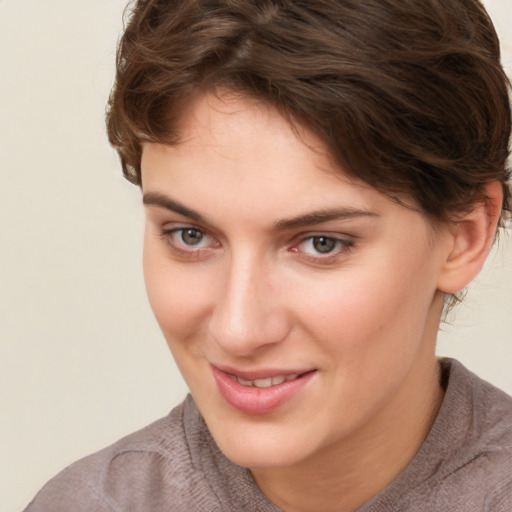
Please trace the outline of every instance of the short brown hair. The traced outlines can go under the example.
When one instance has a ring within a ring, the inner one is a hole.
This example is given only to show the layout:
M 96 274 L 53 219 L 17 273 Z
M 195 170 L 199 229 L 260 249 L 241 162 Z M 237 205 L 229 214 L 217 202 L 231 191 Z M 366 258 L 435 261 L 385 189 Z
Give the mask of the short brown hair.
M 478 0 L 137 0 L 131 5 L 128 22 L 118 48 L 117 74 L 107 113 L 108 139 L 118 151 L 126 178 L 140 186 L 142 144 L 147 141 L 179 144 L 178 122 L 184 105 L 194 92 L 221 87 L 270 102 L 292 121 L 300 122 L 321 137 L 342 169 L 393 197 L 408 196 L 434 221 L 447 221 L 468 210 L 481 196 L 486 182 L 501 181 L 504 192 L 503 214 L 510 211 L 509 169 L 506 164 L 511 126 L 509 83 L 500 64 L 499 42 L 490 18 Z

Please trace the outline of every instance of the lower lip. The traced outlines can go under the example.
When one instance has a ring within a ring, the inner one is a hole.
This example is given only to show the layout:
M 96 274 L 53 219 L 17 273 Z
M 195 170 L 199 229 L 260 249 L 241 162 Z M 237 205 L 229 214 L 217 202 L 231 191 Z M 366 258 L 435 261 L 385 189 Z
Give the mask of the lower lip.
M 228 404 L 239 411 L 247 414 L 258 415 L 267 414 L 276 410 L 288 402 L 299 392 L 306 386 L 316 372 L 312 371 L 304 374 L 297 378 L 291 381 L 286 381 L 281 384 L 265 388 L 258 388 L 254 386 L 244 386 L 237 382 L 233 377 L 217 368 L 212 366 L 212 372 L 218 388 L 221 395 Z

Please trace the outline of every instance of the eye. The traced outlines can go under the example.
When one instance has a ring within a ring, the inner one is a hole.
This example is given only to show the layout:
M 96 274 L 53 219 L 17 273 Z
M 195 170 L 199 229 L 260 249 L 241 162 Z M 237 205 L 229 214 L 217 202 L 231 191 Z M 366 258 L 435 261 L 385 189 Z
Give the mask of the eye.
M 329 253 L 336 249 L 339 244 L 339 241 L 331 237 L 318 236 L 320 237 L 312 237 L 310 240 L 310 244 L 314 250 L 318 253 L 325 254 Z
M 214 249 L 220 245 L 219 242 L 199 228 L 192 226 L 181 226 L 168 229 L 164 229 L 161 236 L 176 255 L 191 258 L 199 258 L 207 255 L 210 249 Z
M 349 251 L 355 243 L 351 240 L 334 236 L 324 235 L 315 235 L 303 238 L 299 243 L 292 248 L 292 251 L 297 252 L 309 259 L 316 261 L 328 262 Z
M 204 233 L 194 228 L 183 228 L 176 231 L 175 234 L 179 235 L 180 240 L 186 245 L 195 247 L 200 246 L 205 237 Z

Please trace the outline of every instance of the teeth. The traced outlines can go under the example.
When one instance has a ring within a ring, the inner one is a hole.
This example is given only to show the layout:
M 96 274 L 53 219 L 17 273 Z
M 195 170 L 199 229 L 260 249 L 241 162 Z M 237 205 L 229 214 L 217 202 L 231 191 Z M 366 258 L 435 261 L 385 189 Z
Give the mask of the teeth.
M 260 388 L 267 388 L 271 386 L 272 386 L 272 378 L 267 378 L 263 379 L 257 379 L 252 382 L 254 382 L 254 386 Z
M 236 377 L 237 380 L 241 385 L 251 387 L 253 386 L 259 388 L 266 388 L 277 385 L 281 384 L 286 381 L 287 382 L 297 379 L 299 376 L 299 374 L 292 374 L 287 376 L 278 376 L 252 380 L 246 380 L 240 377 Z

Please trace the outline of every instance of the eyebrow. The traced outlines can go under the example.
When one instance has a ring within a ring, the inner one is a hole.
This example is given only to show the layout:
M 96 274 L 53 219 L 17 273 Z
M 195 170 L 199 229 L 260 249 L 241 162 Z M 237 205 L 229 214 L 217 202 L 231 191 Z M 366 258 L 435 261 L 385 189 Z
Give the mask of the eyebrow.
M 143 194 L 143 205 L 149 205 L 158 206 L 179 214 L 201 223 L 207 223 L 206 218 L 197 212 L 166 196 L 156 193 L 149 193 L 151 192 Z
M 316 211 L 298 217 L 287 219 L 283 219 L 275 223 L 275 228 L 278 230 L 283 230 L 313 225 L 327 222 L 335 220 L 339 220 L 360 217 L 378 217 L 377 213 L 369 210 L 356 208 L 335 208 Z
M 279 231 L 284 230 L 314 225 L 335 220 L 346 219 L 361 217 L 377 217 L 378 213 L 365 209 L 345 207 L 346 208 L 337 208 L 320 210 L 288 219 L 281 219 L 274 224 L 274 229 Z M 161 207 L 189 218 L 200 223 L 210 224 L 206 217 L 197 212 L 166 196 L 161 194 L 148 192 L 143 195 L 143 204 Z

